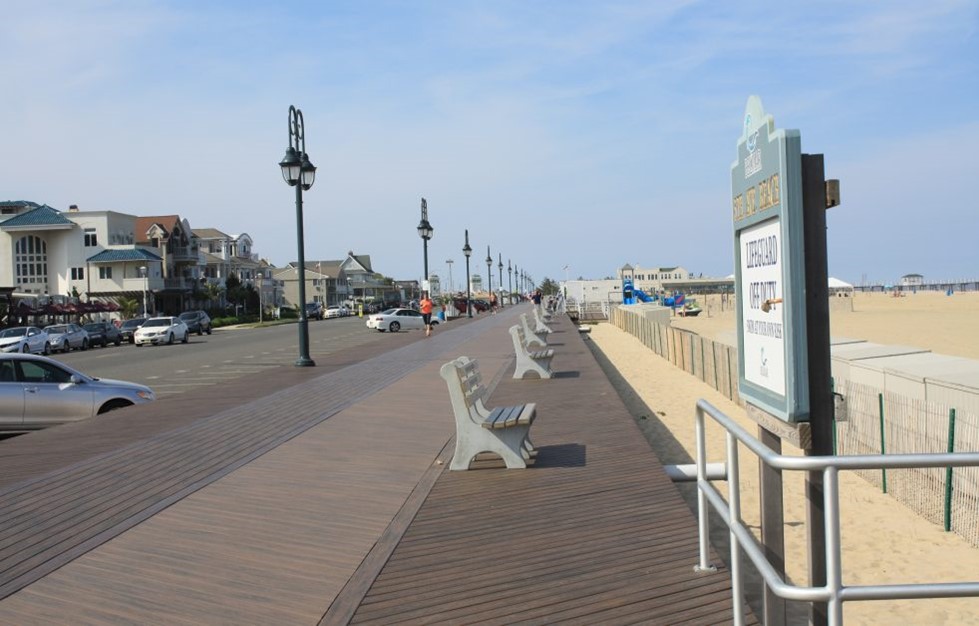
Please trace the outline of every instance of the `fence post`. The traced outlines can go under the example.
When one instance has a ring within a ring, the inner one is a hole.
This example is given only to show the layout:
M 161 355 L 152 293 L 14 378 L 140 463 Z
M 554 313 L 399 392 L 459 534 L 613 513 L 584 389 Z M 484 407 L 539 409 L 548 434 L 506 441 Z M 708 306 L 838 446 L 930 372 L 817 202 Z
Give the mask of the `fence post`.
M 885 437 L 885 425 L 884 402 L 883 392 L 878 394 L 879 406 L 880 440 L 881 444 L 880 447 L 882 455 L 886 454 Z M 887 494 L 887 483 L 886 468 L 882 468 L 882 485 L 883 493 Z
M 834 402 L 833 419 L 833 455 L 838 456 L 838 429 L 836 413 L 835 379 L 836 378 L 830 377 L 830 388 L 833 395 Z
M 953 471 L 953 467 L 947 466 L 946 471 L 944 526 L 946 532 L 951 531 L 951 505 L 953 486 L 952 487 Z M 950 454 L 954 452 L 954 441 L 955 419 L 956 412 L 954 408 L 950 408 L 949 413 L 948 441 L 947 452 Z

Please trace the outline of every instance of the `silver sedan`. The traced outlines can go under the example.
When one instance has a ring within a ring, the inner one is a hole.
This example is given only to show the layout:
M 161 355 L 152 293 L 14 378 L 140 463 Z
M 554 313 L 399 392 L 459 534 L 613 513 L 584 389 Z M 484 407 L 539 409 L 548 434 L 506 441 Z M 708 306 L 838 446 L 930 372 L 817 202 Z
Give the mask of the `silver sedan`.
M 44 354 L 48 354 L 50 350 L 47 332 L 39 328 L 31 326 L 20 326 L 6 329 L 0 332 L 0 352 L 18 352 Z
M 87 418 L 123 407 L 155 400 L 155 393 L 148 387 L 135 383 L 90 377 L 59 362 L 42 356 L 10 353 L 0 355 L 0 432 L 22 432 Z

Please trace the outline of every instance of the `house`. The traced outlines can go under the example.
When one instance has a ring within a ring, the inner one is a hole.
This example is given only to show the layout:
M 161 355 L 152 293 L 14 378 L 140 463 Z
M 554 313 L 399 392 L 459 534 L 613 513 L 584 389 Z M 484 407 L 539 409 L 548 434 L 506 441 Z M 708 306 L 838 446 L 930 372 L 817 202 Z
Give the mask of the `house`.
M 39 297 L 74 298 L 79 302 L 116 302 L 124 296 L 141 300 L 143 294 L 163 287 L 162 258 L 152 251 L 135 243 L 137 216 L 111 211 L 79 211 L 75 204 L 64 213 L 49 206 L 26 201 L 0 202 L 0 285 L 11 285 L 15 297 Z
M 336 305 L 347 300 L 348 294 L 348 281 L 343 269 L 343 261 L 338 260 L 306 261 L 304 274 L 305 282 L 305 295 L 307 302 L 319 302 L 325 306 Z M 271 277 L 281 285 L 282 293 L 282 305 L 298 309 L 299 303 L 299 289 L 298 266 L 294 261 L 284 268 L 271 269 Z
M 243 283 L 249 283 L 255 279 L 262 264 L 253 252 L 253 239 L 246 233 L 230 235 L 214 228 L 201 228 L 192 230 L 198 240 L 202 253 L 204 266 L 202 274 L 208 282 L 214 282 L 222 286 L 229 275 L 234 275 Z
M 200 282 L 203 265 L 199 244 L 187 220 L 177 215 L 137 217 L 135 225 L 135 240 L 137 245 L 149 250 L 161 259 L 160 272 L 162 279 L 162 288 L 153 291 L 160 311 L 172 314 L 176 314 L 189 308 L 195 308 L 205 299 Z

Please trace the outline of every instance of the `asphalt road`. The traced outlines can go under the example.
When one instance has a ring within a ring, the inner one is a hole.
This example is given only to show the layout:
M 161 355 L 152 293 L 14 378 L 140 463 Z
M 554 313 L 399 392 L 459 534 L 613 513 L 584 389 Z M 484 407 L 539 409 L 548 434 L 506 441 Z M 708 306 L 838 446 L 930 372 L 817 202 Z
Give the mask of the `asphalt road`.
M 138 347 L 124 343 L 118 347 L 95 348 L 50 356 L 90 376 L 131 381 L 149 385 L 161 398 L 204 386 L 215 385 L 224 381 L 270 368 L 293 364 L 298 356 L 298 328 L 295 323 L 261 328 L 243 328 L 215 329 L 211 335 L 191 335 L 188 344 L 180 344 Z M 352 347 L 387 340 L 391 334 L 366 329 L 365 318 L 352 317 L 309 321 L 310 353 L 315 360 L 317 354 L 326 354 Z

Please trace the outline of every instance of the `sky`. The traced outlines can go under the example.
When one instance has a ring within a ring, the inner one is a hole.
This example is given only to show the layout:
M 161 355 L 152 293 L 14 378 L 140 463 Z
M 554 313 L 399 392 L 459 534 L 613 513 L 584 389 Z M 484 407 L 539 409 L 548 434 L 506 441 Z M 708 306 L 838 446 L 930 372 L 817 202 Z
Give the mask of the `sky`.
M 283 182 L 278 165 L 288 145 L 288 108 L 303 110 L 307 153 L 318 168 L 315 185 L 304 194 L 305 259 L 343 259 L 348 251 L 370 255 L 375 271 L 397 279 L 421 279 L 424 246 L 416 231 L 424 196 L 435 235 L 428 245 L 429 270 L 462 285 L 464 231 L 469 230 L 473 273 L 485 273 L 486 247 L 496 263 L 511 263 L 537 280 L 610 277 L 625 263 L 645 267 L 682 266 L 696 275 L 726 276 L 734 272 L 731 172 L 748 96 L 758 95 L 779 128 L 800 130 L 803 153 L 825 154 L 826 177 L 840 179 L 842 203 L 827 214 L 829 274 L 855 284 L 893 283 L 906 273 L 924 274 L 926 280 L 979 279 L 979 2 L 954 0 L 793 2 L 504 0 L 273 2 L 223 1 L 0 0 L 0 200 L 29 200 L 62 209 L 109 210 L 143 216 L 179 214 L 195 227 L 250 234 L 258 254 L 279 267 L 297 258 L 295 191 Z

